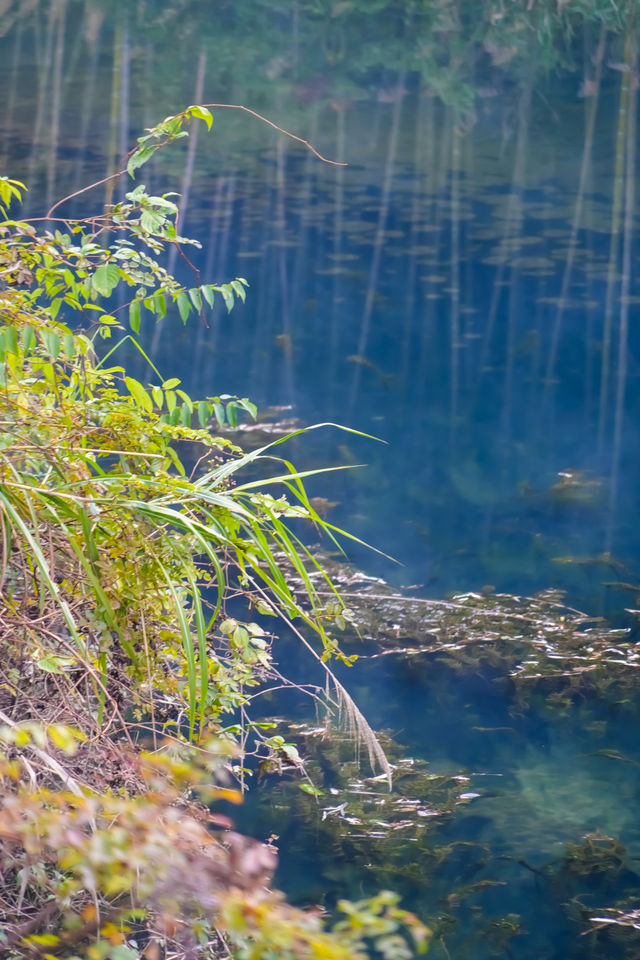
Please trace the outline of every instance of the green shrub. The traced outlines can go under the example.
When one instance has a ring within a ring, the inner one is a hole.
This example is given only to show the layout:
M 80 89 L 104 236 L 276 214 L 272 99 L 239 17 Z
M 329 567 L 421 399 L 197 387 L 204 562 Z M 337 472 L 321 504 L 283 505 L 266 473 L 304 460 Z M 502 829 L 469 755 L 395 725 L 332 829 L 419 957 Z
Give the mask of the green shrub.
M 55 232 L 7 217 L 0 224 L 0 556 L 0 769 L 4 797 L 0 810 L 0 850 L 3 861 L 0 937 L 6 956 L 127 960 L 137 956 L 160 957 L 160 944 L 174 957 L 226 955 L 229 948 L 242 957 L 359 957 L 368 937 L 388 956 L 412 955 L 399 929 L 408 928 L 414 947 L 424 947 L 427 932 L 387 894 L 368 904 L 344 907 L 347 917 L 336 934 L 324 932 L 318 916 L 291 909 L 268 887 L 275 863 L 274 849 L 241 837 L 204 804 L 241 799 L 247 753 L 301 763 L 295 747 L 246 716 L 250 689 L 275 677 L 271 649 L 274 638 L 248 614 L 245 623 L 227 615 L 228 599 L 241 597 L 247 611 L 284 618 L 325 671 L 374 759 L 390 772 L 376 738 L 329 669 L 330 657 L 343 657 L 329 628 L 344 616 L 339 598 L 321 602 L 307 571 L 313 560 L 286 522 L 304 517 L 332 537 L 338 532 L 315 512 L 305 493 L 302 474 L 267 448 L 246 454 L 210 428 L 256 412 L 249 399 L 228 397 L 190 398 L 176 378 L 162 379 L 138 339 L 142 315 L 177 310 L 184 322 L 222 298 L 228 310 L 245 294 L 246 280 L 184 288 L 158 262 L 168 245 L 189 243 L 175 231 L 176 206 L 168 196 L 150 197 L 141 183 L 106 213 L 81 221 L 61 220 Z M 212 124 L 206 108 L 192 107 L 146 133 L 127 161 L 130 176 L 161 146 L 186 134 L 183 124 L 192 117 Z M 150 382 L 134 379 L 119 361 L 126 343 L 147 358 Z M 0 201 L 6 208 L 20 200 L 23 184 L 0 178 Z M 108 312 L 108 300 L 119 287 L 128 289 L 127 330 L 118 311 Z M 269 462 L 265 479 L 239 482 L 240 469 Z M 303 596 L 289 586 L 288 569 L 303 578 Z M 264 490 L 281 487 L 280 498 Z M 241 728 L 230 722 L 241 712 Z

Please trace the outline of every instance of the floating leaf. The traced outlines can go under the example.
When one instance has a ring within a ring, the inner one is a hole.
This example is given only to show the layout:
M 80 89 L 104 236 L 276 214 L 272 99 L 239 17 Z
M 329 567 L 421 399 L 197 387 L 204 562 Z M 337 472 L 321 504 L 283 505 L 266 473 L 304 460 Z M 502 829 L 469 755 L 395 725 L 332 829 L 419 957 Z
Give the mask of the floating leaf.
M 305 782 L 298 785 L 300 790 L 312 796 L 318 797 L 323 795 L 323 791 L 309 783 Z

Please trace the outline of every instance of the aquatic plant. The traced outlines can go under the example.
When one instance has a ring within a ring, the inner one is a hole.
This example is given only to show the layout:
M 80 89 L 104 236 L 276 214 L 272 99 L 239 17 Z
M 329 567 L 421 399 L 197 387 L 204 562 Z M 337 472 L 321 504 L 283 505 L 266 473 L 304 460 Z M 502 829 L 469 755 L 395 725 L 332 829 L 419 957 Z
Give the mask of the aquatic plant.
M 437 766 L 412 755 L 385 730 L 378 734 L 393 770 L 393 788 L 389 792 L 382 776 L 364 776 L 351 742 L 328 716 L 315 725 L 278 721 L 282 735 L 298 743 L 307 779 L 301 783 L 294 769 L 261 764 L 258 771 L 265 788 L 254 797 L 253 820 L 257 816 L 261 832 L 278 837 L 278 843 L 287 848 L 289 862 L 301 858 L 313 865 L 296 881 L 296 903 L 315 903 L 329 910 L 344 888 L 370 893 L 385 885 L 420 905 L 435 939 L 446 945 L 457 934 L 459 912 L 471 908 L 481 911 L 482 895 L 505 882 L 488 875 L 469 883 L 469 878 L 490 865 L 491 852 L 481 838 L 451 839 L 446 826 L 478 798 L 472 776 L 462 771 L 455 773 L 439 772 Z M 444 900 L 448 919 L 446 925 L 439 909 Z M 461 882 L 460 872 L 468 878 Z
M 612 628 L 604 618 L 590 616 L 565 604 L 561 591 L 545 590 L 529 598 L 497 593 L 490 587 L 483 593 L 453 594 L 445 600 L 418 598 L 392 588 L 380 577 L 371 577 L 339 557 L 323 553 L 319 547 L 313 555 L 322 557 L 322 564 L 339 590 L 345 609 L 333 610 L 333 598 L 320 584 L 317 571 L 308 570 L 309 577 L 318 585 L 318 598 L 326 598 L 328 614 L 336 616 L 344 630 L 344 648 L 357 650 L 362 641 L 372 641 L 378 649 L 364 654 L 369 657 L 394 656 L 416 660 L 423 658 L 446 663 L 462 673 L 487 666 L 509 677 L 519 690 L 547 689 L 550 703 L 561 689 L 571 700 L 586 685 L 595 688 L 601 683 L 635 686 L 639 653 L 629 628 Z M 294 589 L 302 594 L 304 581 L 287 565 L 289 579 Z

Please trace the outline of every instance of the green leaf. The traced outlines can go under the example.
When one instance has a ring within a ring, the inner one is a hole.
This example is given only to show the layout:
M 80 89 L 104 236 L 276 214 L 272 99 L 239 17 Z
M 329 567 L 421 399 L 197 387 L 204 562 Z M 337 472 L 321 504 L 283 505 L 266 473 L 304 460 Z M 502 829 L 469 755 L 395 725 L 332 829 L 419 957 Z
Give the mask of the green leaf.
M 170 445 L 167 449 L 167 453 L 179 473 L 182 477 L 186 477 L 186 472 L 184 466 L 181 461 L 176 452 Z
M 38 660 L 38 666 L 47 673 L 64 673 L 78 666 L 78 662 L 75 657 L 71 657 L 49 651 L 42 658 Z M 57 727 L 56 723 L 53 727 Z M 52 741 L 55 738 L 51 737 Z
M 202 301 L 200 293 L 198 288 L 191 288 L 189 291 L 189 296 L 196 310 L 199 312 L 202 310 Z
M 233 280 L 230 284 L 236 294 L 242 301 L 244 303 L 246 299 L 246 292 L 244 287 L 242 283 L 238 280 Z
M 153 297 L 156 307 L 157 315 L 159 319 L 164 318 L 167 309 L 165 295 L 161 292 L 156 292 Z
M 257 611 L 263 615 L 274 616 L 278 616 L 277 611 L 269 604 L 265 601 L 261 599 L 257 599 L 255 602 L 255 607 Z
M 60 337 L 54 332 L 45 330 L 43 333 L 43 337 L 47 351 L 51 355 L 54 360 L 60 355 L 61 345 Z
M 138 333 L 140 329 L 141 317 L 140 301 L 136 299 L 131 302 L 129 306 L 129 323 L 132 330 L 136 333 Z
M 187 113 L 194 117 L 200 118 L 206 122 L 208 130 L 210 130 L 212 125 L 213 119 L 211 112 L 205 107 L 197 105 L 189 106 Z
M 17 355 L 18 351 L 18 339 L 16 326 L 8 326 L 3 329 L 4 339 L 4 349 L 12 354 Z
M 227 404 L 226 408 L 226 412 L 227 418 L 229 423 L 232 428 L 236 428 L 237 424 L 237 408 L 235 402 L 232 401 Z
M 204 284 L 200 288 L 202 295 L 211 309 L 213 307 L 215 296 L 211 285 Z
M 251 416 L 254 421 L 257 417 L 257 405 L 245 398 L 241 399 L 236 401 L 237 402 L 237 406 L 246 411 Z
M 232 635 L 232 639 L 235 645 L 242 648 L 246 647 L 249 643 L 250 639 L 249 634 L 245 627 L 239 624 L 234 630 Z
M 103 263 L 97 269 L 93 275 L 92 280 L 93 287 L 98 294 L 106 297 L 110 296 L 113 290 L 117 285 L 121 277 L 121 272 L 119 267 L 112 263 Z
M 165 216 L 151 209 L 147 208 L 141 213 L 141 225 L 144 230 L 149 233 L 158 233 L 166 221 Z
M 174 377 L 164 381 L 162 384 L 162 389 L 166 390 L 170 390 L 178 386 L 182 381 L 178 378 Z
M 182 290 L 177 296 L 176 300 L 178 308 L 183 323 L 185 325 L 191 311 L 191 306 L 188 295 Z
M 67 358 L 71 359 L 75 356 L 76 352 L 76 345 L 74 336 L 70 332 L 64 335 L 63 341 L 64 343 L 64 348 Z
M 197 405 L 197 413 L 200 426 L 204 429 L 208 422 L 210 415 L 210 409 L 209 404 L 205 401 L 199 401 Z
M 35 344 L 36 340 L 35 332 L 31 326 L 26 326 L 23 330 L 21 340 L 24 353 L 29 353 Z
M 146 410 L 150 413 L 153 411 L 153 403 L 151 398 L 142 385 L 138 381 L 131 377 L 125 376 L 125 383 L 130 393 L 138 406 Z
M 221 291 L 228 312 L 230 313 L 232 311 L 235 302 L 233 294 L 229 284 L 224 284 L 219 287 L 220 293 Z
M 176 392 L 192 414 L 194 406 L 192 399 L 186 394 L 183 390 L 177 389 Z
M 304 783 L 298 784 L 300 790 L 312 796 L 318 797 L 323 795 L 323 791 L 309 783 Z
M 155 147 L 140 147 L 129 159 L 127 166 L 127 172 L 134 180 L 134 171 L 145 164 L 151 157 L 155 151 Z

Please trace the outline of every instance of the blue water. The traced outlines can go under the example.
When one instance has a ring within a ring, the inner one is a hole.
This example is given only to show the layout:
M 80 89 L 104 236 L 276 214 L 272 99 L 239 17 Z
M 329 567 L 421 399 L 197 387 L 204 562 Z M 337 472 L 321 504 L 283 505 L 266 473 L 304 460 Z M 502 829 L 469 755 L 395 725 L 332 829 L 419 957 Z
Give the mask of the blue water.
M 14 3 L 0 21 L 0 84 L 5 92 L 1 171 L 29 182 L 26 215 L 37 216 L 50 202 L 111 171 L 142 128 L 193 101 L 245 103 L 346 166 L 326 164 L 296 142 L 240 112 L 217 110 L 213 135 L 172 148 L 143 178 L 151 190 L 182 192 L 181 231 L 204 244 L 190 255 L 205 280 L 248 279 L 249 296 L 230 316 L 217 309 L 208 328 L 169 317 L 161 328 L 143 327 L 143 336 L 163 374 L 181 376 L 190 395 L 239 394 L 305 423 L 332 421 L 375 435 L 382 443 L 329 429 L 291 443 L 289 457 L 304 466 L 367 464 L 310 483 L 311 494 L 336 502 L 329 517 L 398 562 L 356 547 L 348 552 L 358 566 L 424 598 L 483 588 L 526 594 L 551 587 L 566 591 L 571 604 L 634 627 L 635 594 L 614 585 L 636 582 L 640 567 L 638 378 L 640 373 L 638 250 L 633 125 L 619 137 L 623 37 L 608 36 L 599 81 L 593 59 L 599 27 L 579 24 L 563 55 L 566 69 L 542 71 L 533 51 L 525 63 L 480 55 L 450 90 L 446 62 L 437 76 L 418 73 L 420 43 L 456 44 L 456 30 L 403 33 L 397 5 L 314 14 L 301 4 L 224 4 L 213 28 L 209 3 L 134 5 L 107 11 L 89 4 L 52 2 L 38 13 Z M 522 705 L 512 682 L 502 674 L 457 673 L 441 663 L 392 657 L 360 661 L 345 679 L 373 727 L 388 729 L 407 754 L 425 759 L 437 773 L 481 774 L 469 789 L 481 795 L 435 828 L 433 845 L 473 842 L 421 871 L 408 843 L 388 847 L 389 871 L 369 872 L 352 851 L 352 870 L 317 840 L 322 836 L 301 814 L 280 825 L 281 883 L 301 903 L 395 886 L 412 908 L 433 921 L 450 892 L 474 879 L 500 882 L 462 900 L 456 931 L 437 936 L 432 955 L 541 958 L 638 956 L 635 942 L 585 936 L 581 914 L 637 895 L 637 699 L 608 700 L 599 689 L 554 713 L 540 692 Z M 578 878 L 559 865 L 564 846 L 598 830 L 629 847 L 621 869 Z M 522 916 L 522 932 L 505 946 L 489 935 L 486 923 L 511 913 Z M 61 208 L 69 215 L 85 215 L 111 197 L 100 187 Z M 245 826 L 261 836 L 273 829 L 268 813 L 248 804 Z M 170 265 L 186 283 L 193 272 L 179 259 Z M 592 754 L 617 749 L 632 763 Z M 616 155 L 624 162 L 616 200 Z M 405 875 L 390 868 L 400 861 L 413 867 Z M 632 89 L 624 103 L 630 116 L 636 100 Z

